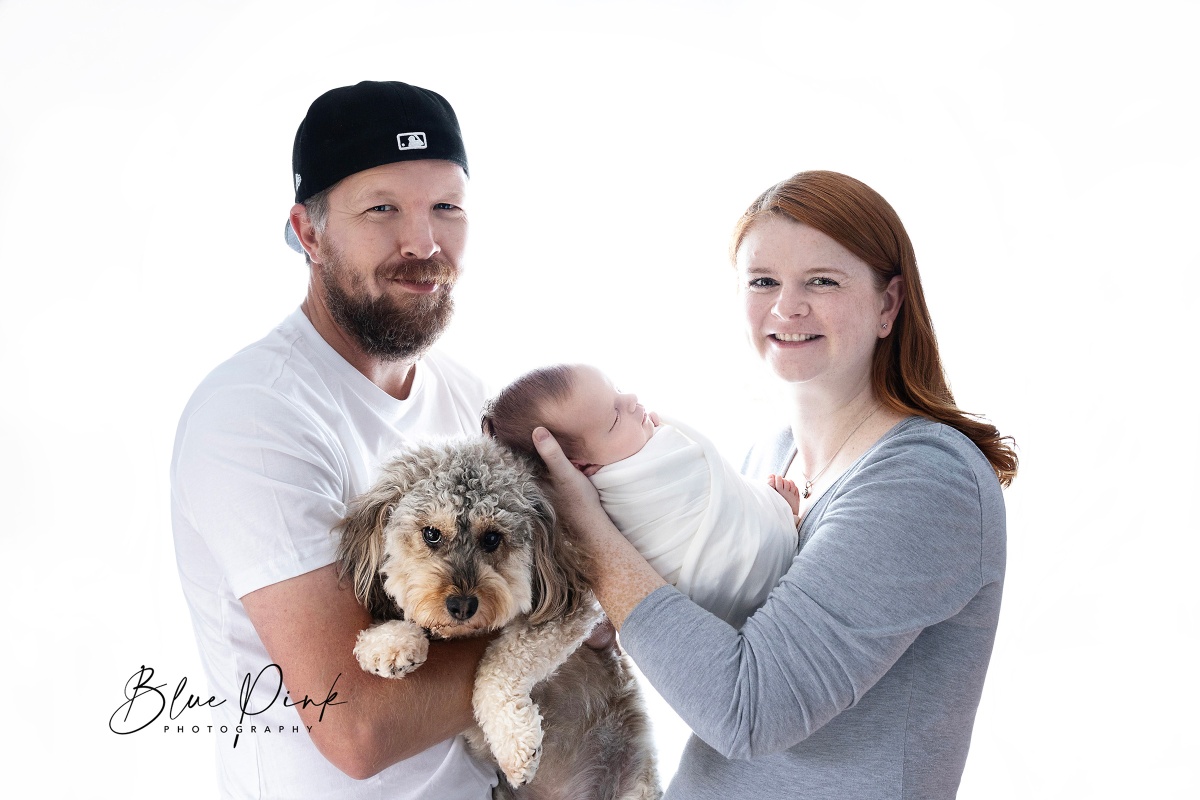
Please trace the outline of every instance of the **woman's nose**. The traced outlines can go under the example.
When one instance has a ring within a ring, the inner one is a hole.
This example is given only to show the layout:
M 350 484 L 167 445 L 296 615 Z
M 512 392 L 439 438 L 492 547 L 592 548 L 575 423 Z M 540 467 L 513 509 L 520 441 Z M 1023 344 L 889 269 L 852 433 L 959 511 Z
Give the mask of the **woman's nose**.
M 793 289 L 785 286 L 778 293 L 771 312 L 780 319 L 789 319 L 794 317 L 807 315 L 810 310 L 809 304 L 800 288 Z

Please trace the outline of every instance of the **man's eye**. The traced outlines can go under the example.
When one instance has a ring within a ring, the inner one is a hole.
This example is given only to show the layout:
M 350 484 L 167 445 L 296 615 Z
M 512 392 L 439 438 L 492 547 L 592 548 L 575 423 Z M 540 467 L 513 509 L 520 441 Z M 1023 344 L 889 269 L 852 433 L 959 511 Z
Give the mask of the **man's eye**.
M 438 529 L 432 526 L 427 526 L 422 529 L 423 539 L 428 546 L 435 546 L 441 542 L 442 538 L 442 532 Z
M 383 204 L 375 206 L 368 209 L 368 211 L 375 212 L 385 212 L 389 211 L 394 210 L 394 206 L 387 204 Z
M 453 210 L 458 207 L 450 203 L 437 203 L 433 208 L 440 210 Z

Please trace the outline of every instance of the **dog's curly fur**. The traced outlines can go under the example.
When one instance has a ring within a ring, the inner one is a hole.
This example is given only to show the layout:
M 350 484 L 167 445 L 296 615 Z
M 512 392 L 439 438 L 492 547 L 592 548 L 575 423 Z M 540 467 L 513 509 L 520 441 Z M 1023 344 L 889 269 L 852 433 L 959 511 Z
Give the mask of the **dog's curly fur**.
M 419 667 L 427 654 L 427 636 L 450 638 L 500 630 L 500 635 L 490 644 L 477 673 L 473 701 L 479 728 L 466 734 L 475 756 L 493 760 L 504 775 L 493 796 L 531 798 L 654 798 L 660 795 L 646 715 L 627 659 L 613 647 L 603 651 L 580 646 L 602 615 L 587 584 L 584 557 L 563 529 L 538 482 L 535 463 L 488 438 L 479 437 L 411 448 L 387 465 L 375 486 L 355 500 L 340 528 L 339 563 L 342 576 L 378 622 L 360 635 L 354 651 L 364 670 L 396 679 Z

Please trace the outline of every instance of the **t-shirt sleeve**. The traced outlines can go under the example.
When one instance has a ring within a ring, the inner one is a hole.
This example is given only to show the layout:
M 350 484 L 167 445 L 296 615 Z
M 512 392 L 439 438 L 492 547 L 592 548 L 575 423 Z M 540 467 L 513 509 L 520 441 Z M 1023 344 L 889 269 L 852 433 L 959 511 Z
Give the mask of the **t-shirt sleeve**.
M 175 464 L 174 490 L 178 507 L 212 554 L 235 597 L 334 562 L 337 542 L 331 531 L 345 514 L 344 494 L 348 471 L 341 450 L 324 426 L 281 397 L 261 387 L 233 387 L 219 390 L 193 410 L 182 424 Z
M 917 441 L 888 443 L 835 491 L 811 536 L 762 608 L 738 631 L 699 608 L 669 586 L 654 592 L 634 609 L 622 627 L 622 643 L 657 690 L 701 739 L 728 758 L 746 758 L 791 748 L 859 700 L 889 670 L 924 628 L 958 614 L 981 588 L 982 508 L 975 470 L 960 449 L 935 435 Z

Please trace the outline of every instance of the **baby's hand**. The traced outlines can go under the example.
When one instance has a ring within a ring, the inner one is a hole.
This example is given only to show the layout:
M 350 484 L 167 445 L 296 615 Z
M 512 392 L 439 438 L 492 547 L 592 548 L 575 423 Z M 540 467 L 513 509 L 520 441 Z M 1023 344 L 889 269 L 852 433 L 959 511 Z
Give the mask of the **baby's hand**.
M 768 478 L 768 484 L 787 501 L 792 511 L 793 515 L 797 515 L 799 510 L 800 494 L 799 490 L 794 482 L 781 476 L 772 474 Z
M 655 412 L 651 411 L 648 415 L 654 426 L 654 427 L 658 427 L 662 424 L 659 415 Z

